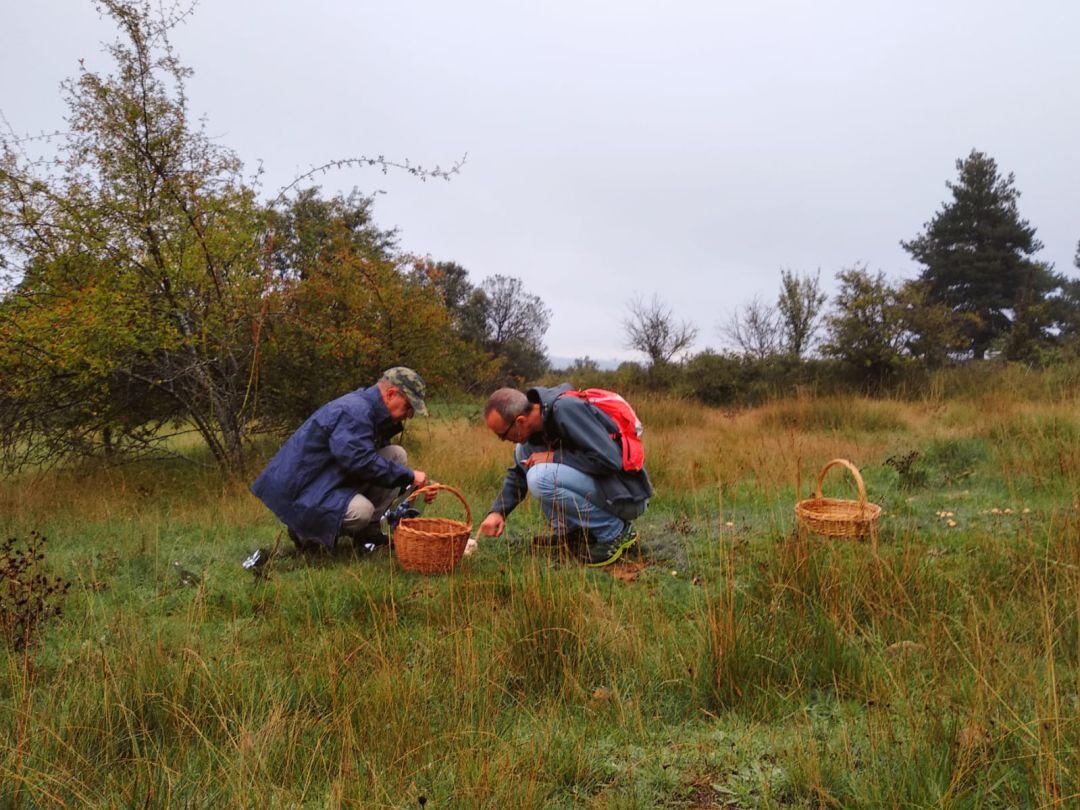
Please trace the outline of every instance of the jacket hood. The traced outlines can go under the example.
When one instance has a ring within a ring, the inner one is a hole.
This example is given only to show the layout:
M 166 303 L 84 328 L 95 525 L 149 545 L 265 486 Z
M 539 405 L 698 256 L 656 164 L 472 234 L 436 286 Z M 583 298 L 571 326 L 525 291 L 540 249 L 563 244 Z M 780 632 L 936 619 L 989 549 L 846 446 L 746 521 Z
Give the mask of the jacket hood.
M 530 388 L 525 394 L 531 403 L 540 403 L 546 414 L 556 398 L 568 391 L 573 390 L 570 383 L 564 383 L 557 386 L 548 388 L 542 387 Z

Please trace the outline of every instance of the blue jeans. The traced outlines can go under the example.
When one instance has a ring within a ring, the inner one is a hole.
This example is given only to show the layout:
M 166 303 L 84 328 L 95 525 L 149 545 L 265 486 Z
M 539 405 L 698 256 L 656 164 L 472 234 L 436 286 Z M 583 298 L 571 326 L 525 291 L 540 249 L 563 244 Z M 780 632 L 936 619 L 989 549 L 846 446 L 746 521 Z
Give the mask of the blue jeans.
M 624 521 L 595 505 L 602 500 L 594 479 L 585 473 L 564 464 L 536 464 L 526 474 L 529 493 L 538 500 L 554 531 L 560 534 L 572 529 L 585 529 L 591 538 L 604 542 L 616 539 L 626 527 Z M 520 464 L 528 454 L 524 445 L 518 444 L 515 449 L 515 459 Z

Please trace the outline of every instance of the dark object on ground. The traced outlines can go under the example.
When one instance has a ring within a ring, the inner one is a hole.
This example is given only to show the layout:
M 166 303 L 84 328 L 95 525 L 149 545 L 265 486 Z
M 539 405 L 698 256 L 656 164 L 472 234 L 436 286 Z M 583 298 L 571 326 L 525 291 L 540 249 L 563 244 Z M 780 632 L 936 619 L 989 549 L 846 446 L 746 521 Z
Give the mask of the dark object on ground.
M 242 562 L 242 567 L 253 572 L 258 577 L 260 572 L 268 561 L 271 555 L 270 550 L 263 547 L 259 547 Z
M 183 567 L 179 561 L 174 561 L 173 566 L 177 573 L 181 585 L 186 586 L 198 586 L 201 582 L 201 578 L 193 572 Z

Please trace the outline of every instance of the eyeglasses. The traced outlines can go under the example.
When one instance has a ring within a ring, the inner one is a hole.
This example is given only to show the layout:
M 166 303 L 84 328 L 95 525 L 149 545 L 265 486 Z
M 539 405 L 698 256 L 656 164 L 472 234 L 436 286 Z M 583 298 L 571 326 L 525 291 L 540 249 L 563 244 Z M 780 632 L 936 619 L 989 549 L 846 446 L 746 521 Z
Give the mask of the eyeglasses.
M 526 409 L 512 419 L 506 429 L 500 433 L 496 434 L 500 440 L 507 440 L 508 435 L 512 429 L 516 426 L 518 418 L 525 416 L 531 411 L 532 406 L 530 404 Z
M 515 426 L 517 421 L 517 417 L 515 417 L 504 431 L 496 434 L 500 440 L 506 440 L 509 433 Z

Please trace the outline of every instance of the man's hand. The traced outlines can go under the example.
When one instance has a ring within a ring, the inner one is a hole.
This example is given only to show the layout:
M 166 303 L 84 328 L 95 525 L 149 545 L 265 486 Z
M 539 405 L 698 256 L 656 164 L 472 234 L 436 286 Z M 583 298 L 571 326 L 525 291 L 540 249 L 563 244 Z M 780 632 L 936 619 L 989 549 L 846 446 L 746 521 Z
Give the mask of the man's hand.
M 496 512 L 492 512 L 484 519 L 479 528 L 479 533 L 491 537 L 499 537 L 503 533 L 505 525 L 505 520 L 504 516 Z
M 535 465 L 539 464 L 552 463 L 554 456 L 554 451 L 547 451 L 545 452 L 535 452 L 525 459 L 522 464 L 525 469 L 530 469 Z
M 413 485 L 416 490 L 435 482 L 429 481 L 426 472 L 419 470 L 413 470 Z M 430 503 L 435 499 L 438 493 L 434 491 L 424 493 L 425 502 Z

